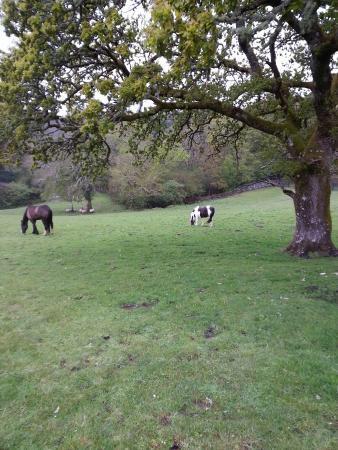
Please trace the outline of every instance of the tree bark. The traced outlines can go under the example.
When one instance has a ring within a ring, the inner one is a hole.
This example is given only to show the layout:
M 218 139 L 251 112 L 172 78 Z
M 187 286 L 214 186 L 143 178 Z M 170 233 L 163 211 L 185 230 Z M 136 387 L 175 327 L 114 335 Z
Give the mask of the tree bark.
M 308 257 L 310 252 L 315 252 L 323 256 L 338 256 L 338 251 L 334 245 L 331 238 L 332 226 L 330 207 L 331 188 L 330 179 L 330 174 L 329 169 L 304 173 L 295 177 L 295 192 L 291 195 L 294 202 L 296 217 L 296 226 L 294 236 L 292 241 L 286 249 L 287 252 L 293 255 L 303 257 Z
M 91 212 L 89 211 L 93 208 L 92 205 L 91 197 L 87 197 L 86 200 L 86 211 L 89 212 Z

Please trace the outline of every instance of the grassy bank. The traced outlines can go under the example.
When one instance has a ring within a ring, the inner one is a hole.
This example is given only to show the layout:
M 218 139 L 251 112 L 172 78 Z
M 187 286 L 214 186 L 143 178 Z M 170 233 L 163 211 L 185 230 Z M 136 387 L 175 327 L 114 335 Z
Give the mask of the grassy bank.
M 1 304 L 0 371 L 0 449 L 168 449 L 176 443 L 178 449 L 333 449 L 337 447 L 336 371 L 338 260 L 331 258 L 295 259 L 281 252 L 292 236 L 294 218 L 290 200 L 276 189 L 268 189 L 213 202 L 216 207 L 215 228 L 189 227 L 190 205 L 138 212 L 100 213 L 88 216 L 61 216 L 62 207 L 56 207 L 55 234 L 50 237 L 19 234 L 19 222 L 23 209 L 0 211 L 0 300 Z M 334 241 L 338 243 L 338 192 L 333 196 Z

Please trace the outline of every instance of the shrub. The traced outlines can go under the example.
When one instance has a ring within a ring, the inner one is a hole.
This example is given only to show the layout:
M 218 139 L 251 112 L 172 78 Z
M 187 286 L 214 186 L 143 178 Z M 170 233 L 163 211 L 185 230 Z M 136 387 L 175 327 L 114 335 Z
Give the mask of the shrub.
M 150 195 L 145 198 L 145 207 L 149 208 L 160 207 L 165 207 L 174 204 L 181 204 L 186 196 L 183 185 L 174 180 L 169 180 L 164 182 L 159 193 L 154 195 Z
M 22 206 L 34 201 L 38 201 L 40 198 L 40 193 L 36 189 L 27 187 L 26 185 L 19 183 L 12 182 L 7 184 L 0 184 L 0 209 L 4 209 L 13 207 Z
M 4 168 L 0 168 L 0 182 L 5 183 L 9 183 L 14 181 L 15 179 L 15 174 L 11 171 Z

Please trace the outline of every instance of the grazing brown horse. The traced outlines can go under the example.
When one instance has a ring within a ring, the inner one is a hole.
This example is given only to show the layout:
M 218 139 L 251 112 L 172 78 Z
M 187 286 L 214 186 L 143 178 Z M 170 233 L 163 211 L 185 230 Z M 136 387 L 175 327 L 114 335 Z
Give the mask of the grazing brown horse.
M 51 209 L 46 205 L 42 205 L 38 206 L 28 206 L 25 211 L 23 217 L 21 221 L 21 228 L 23 235 L 27 231 L 28 225 L 28 220 L 30 220 L 32 224 L 33 228 L 33 234 L 39 234 L 36 225 L 36 220 L 42 220 L 45 230 L 44 235 L 50 234 L 51 229 L 53 229 L 53 219 L 52 221 L 53 214 Z

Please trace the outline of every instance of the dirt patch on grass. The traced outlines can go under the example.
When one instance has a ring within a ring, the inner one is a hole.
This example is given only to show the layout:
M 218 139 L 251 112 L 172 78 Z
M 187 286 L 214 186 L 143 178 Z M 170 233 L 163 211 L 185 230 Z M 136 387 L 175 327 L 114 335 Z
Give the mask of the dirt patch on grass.
M 89 357 L 83 357 L 79 363 L 71 367 L 70 370 L 72 372 L 76 372 L 86 368 L 90 366 L 91 364 Z M 62 360 L 63 363 L 63 367 L 66 367 L 66 360 Z M 61 366 L 61 360 L 60 362 L 60 368 Z
M 210 409 L 212 407 L 213 403 L 212 399 L 206 397 L 203 399 L 197 399 L 192 402 L 197 406 L 197 407 L 206 411 Z
M 249 439 L 245 439 L 240 442 L 239 450 L 262 450 L 262 446 L 256 441 Z
M 8 305 L 8 310 L 11 312 L 16 312 L 22 309 L 22 305 L 19 304 L 19 303 L 16 303 Z
M 315 285 L 309 285 L 311 286 L 307 286 L 305 289 L 305 292 L 310 293 L 311 293 L 315 292 L 319 290 L 319 286 Z
M 174 437 L 173 445 L 170 448 L 169 446 L 169 450 L 178 450 L 183 448 L 182 441 L 178 437 Z
M 201 414 L 198 412 L 192 412 L 188 405 L 187 404 L 183 404 L 183 405 L 178 411 L 178 413 L 186 417 L 191 417 L 198 416 Z
M 178 353 L 176 356 L 176 360 L 182 362 L 190 361 L 194 361 L 198 360 L 201 356 L 201 354 L 197 351 L 190 352 L 184 351 L 186 352 Z M 194 340 L 193 338 L 192 340 Z
M 154 306 L 160 301 L 156 300 L 152 300 L 154 301 L 146 301 L 139 303 L 125 303 L 121 305 L 122 310 L 123 309 L 130 310 L 140 308 L 149 308 Z
M 322 287 L 315 285 L 310 285 L 306 287 L 305 288 L 305 292 L 311 299 L 326 301 L 326 302 L 338 304 L 338 289 L 331 288 L 327 287 Z
M 159 423 L 163 426 L 167 426 L 171 425 L 172 421 L 171 415 L 169 414 L 161 414 L 159 418 Z
M 200 288 L 196 288 L 196 292 L 199 293 L 203 293 L 207 291 L 207 288 L 206 287 L 202 287 Z
M 215 337 L 219 332 L 218 328 L 214 325 L 210 325 L 204 332 L 204 336 L 207 340 L 208 339 Z
M 67 364 L 66 359 L 65 360 L 64 358 L 60 360 L 59 365 L 60 368 L 65 368 Z

